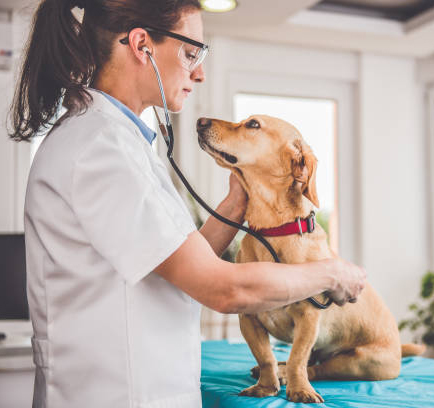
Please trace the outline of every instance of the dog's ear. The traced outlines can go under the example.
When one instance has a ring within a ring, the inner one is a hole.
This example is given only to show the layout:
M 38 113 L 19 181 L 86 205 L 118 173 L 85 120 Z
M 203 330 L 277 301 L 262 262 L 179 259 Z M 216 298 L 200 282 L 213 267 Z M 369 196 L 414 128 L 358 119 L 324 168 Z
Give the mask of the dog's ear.
M 292 174 L 295 181 L 301 183 L 301 192 L 319 209 L 319 203 L 316 186 L 316 179 L 317 159 L 308 145 L 304 143 L 297 143 L 298 151 L 296 155 L 293 155 L 292 162 Z

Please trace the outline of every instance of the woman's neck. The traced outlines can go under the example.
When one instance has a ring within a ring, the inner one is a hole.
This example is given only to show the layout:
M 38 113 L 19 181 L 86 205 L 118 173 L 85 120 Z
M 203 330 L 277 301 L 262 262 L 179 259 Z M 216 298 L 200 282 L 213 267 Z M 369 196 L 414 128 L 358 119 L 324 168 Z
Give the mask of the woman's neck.
M 138 88 L 135 82 L 130 79 L 129 80 L 125 80 L 122 75 L 117 74 L 115 75 L 110 75 L 110 70 L 104 70 L 107 72 L 100 72 L 92 83 L 92 87 L 108 94 L 120 101 L 134 112 L 138 116 L 140 116 L 144 109 L 152 105 L 151 101 L 144 100 L 142 96 L 138 91 Z

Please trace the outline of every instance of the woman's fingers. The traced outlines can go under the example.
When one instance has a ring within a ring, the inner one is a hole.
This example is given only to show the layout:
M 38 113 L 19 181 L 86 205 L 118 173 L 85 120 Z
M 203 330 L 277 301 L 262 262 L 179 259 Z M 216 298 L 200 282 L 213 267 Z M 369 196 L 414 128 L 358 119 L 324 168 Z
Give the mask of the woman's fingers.
M 337 286 L 334 291 L 329 292 L 331 298 L 337 305 L 342 306 L 347 302 L 356 303 L 359 296 L 365 285 L 366 273 L 365 269 L 342 259 L 341 257 L 336 260 L 337 264 L 336 272 L 337 276 Z

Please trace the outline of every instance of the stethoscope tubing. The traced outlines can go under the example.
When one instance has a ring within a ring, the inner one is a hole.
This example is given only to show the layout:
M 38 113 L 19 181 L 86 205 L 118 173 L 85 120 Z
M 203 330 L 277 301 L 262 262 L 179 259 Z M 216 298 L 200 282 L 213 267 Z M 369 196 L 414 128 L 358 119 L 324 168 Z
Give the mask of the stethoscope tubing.
M 193 189 L 176 164 L 173 158 L 174 138 L 172 126 L 167 107 L 163 86 L 157 65 L 150 52 L 146 50 L 146 52 L 149 57 L 155 71 L 163 103 L 165 113 L 166 125 L 162 123 L 154 107 L 154 109 L 159 125 L 162 134 L 168 148 L 167 157 L 176 173 L 184 185 L 197 202 L 209 213 L 220 221 L 238 229 L 242 230 L 258 239 L 268 250 L 276 263 L 281 263 L 276 253 L 271 245 L 262 235 L 251 229 L 224 217 L 212 209 Z M 320 309 L 326 309 L 333 303 L 331 298 L 324 304 L 317 301 L 312 297 L 307 299 L 311 304 Z

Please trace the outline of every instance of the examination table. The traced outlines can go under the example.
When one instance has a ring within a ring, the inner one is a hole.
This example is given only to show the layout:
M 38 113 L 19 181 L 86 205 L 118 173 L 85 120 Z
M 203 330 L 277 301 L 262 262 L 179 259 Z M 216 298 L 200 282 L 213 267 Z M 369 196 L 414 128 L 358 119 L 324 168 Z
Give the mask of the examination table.
M 238 393 L 245 388 L 256 383 L 255 379 L 250 376 L 250 369 L 257 364 L 247 344 L 239 342 L 235 343 L 223 341 L 202 341 L 202 361 L 201 384 L 203 408 L 247 408 L 254 407 L 281 408 L 285 407 L 336 408 L 434 408 L 434 359 L 419 357 L 407 357 L 402 359 L 401 373 L 397 379 L 384 381 L 313 381 L 312 385 L 323 398 L 325 402 L 320 404 L 307 404 L 290 402 L 286 398 L 286 386 L 282 386 L 279 394 L 275 397 L 258 398 L 250 397 L 238 397 Z M 278 361 L 286 361 L 291 349 L 287 344 L 274 344 L 274 353 Z

